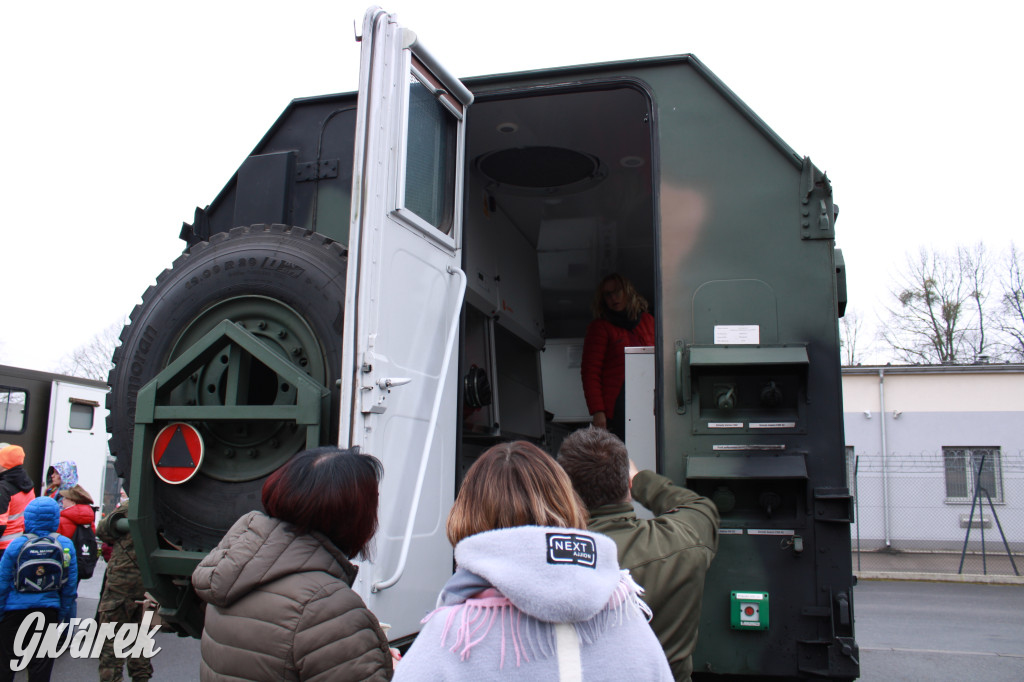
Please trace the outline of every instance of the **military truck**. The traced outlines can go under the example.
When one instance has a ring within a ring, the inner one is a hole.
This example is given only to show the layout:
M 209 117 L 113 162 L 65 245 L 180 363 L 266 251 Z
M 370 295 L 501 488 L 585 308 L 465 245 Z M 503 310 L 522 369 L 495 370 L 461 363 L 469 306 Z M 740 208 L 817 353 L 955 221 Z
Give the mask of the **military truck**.
M 362 25 L 359 91 L 293 100 L 214 199 L 180 229 L 187 248 L 144 295 L 121 336 L 109 382 L 111 449 L 133 497 L 131 527 L 148 584 L 167 623 L 194 637 L 201 632 L 202 611 L 189 585 L 191 570 L 239 516 L 260 506 L 260 488 L 268 475 L 302 448 L 324 444 L 358 445 L 384 462 L 375 559 L 362 562 L 356 589 L 399 644 L 410 641 L 454 565 L 444 523 L 464 471 L 493 442 L 525 438 L 555 452 L 563 436 L 590 419 L 571 389 L 579 383 L 578 345 L 589 321 L 589 302 L 600 276 L 615 270 L 629 278 L 652 304 L 658 340 L 647 352 L 649 385 L 631 388 L 630 420 L 626 441 L 647 436 L 649 466 L 715 500 L 723 514 L 720 547 L 706 584 L 695 670 L 704 677 L 853 679 L 858 675 L 850 546 L 851 500 L 845 473 L 837 319 L 846 305 L 844 267 L 835 243 L 836 208 L 827 176 L 791 148 L 692 54 L 456 80 L 394 16 L 372 7 Z

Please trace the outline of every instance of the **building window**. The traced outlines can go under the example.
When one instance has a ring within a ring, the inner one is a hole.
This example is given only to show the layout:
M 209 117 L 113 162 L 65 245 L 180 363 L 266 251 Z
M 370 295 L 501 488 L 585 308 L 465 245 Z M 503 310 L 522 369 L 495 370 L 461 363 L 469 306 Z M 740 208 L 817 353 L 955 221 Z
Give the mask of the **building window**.
M 971 503 L 977 491 L 979 502 L 983 503 L 987 501 L 986 492 L 994 503 L 1001 503 L 1003 499 L 1003 491 L 1001 465 L 1001 453 L 999 447 L 943 447 L 946 491 L 946 501 L 953 503 Z
M 9 432 L 20 433 L 25 429 L 25 417 L 27 401 L 27 392 L 18 389 L 0 386 L 0 432 Z

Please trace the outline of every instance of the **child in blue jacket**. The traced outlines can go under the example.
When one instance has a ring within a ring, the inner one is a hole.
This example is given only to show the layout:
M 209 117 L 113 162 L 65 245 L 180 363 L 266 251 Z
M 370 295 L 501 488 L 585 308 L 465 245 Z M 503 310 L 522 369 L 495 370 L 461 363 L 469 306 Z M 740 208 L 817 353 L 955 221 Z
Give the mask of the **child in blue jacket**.
M 77 561 L 73 543 L 67 538 L 57 534 L 57 538 L 63 550 L 66 579 L 58 590 L 43 592 L 19 592 L 15 586 L 15 576 L 19 551 L 29 539 L 28 532 L 43 536 L 57 532 L 60 520 L 61 505 L 49 497 L 33 499 L 26 507 L 24 513 L 25 535 L 18 536 L 11 543 L 0 560 L 0 652 L 0 679 L 14 679 L 8 661 L 20 659 L 15 654 L 15 640 L 19 627 L 28 616 L 37 612 L 42 613 L 46 624 L 66 622 L 77 614 Z M 54 660 L 45 656 L 36 658 L 28 664 L 29 680 L 48 680 Z M 26 636 L 25 646 L 31 638 Z

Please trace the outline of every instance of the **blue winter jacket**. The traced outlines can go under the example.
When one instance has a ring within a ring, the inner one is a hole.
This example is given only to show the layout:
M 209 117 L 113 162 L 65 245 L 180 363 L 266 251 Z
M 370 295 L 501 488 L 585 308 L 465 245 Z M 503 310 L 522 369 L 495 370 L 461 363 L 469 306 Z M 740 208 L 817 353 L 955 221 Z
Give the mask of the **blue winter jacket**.
M 28 539 L 26 534 L 13 539 L 0 560 L 0 612 L 19 610 L 34 610 L 44 608 L 58 608 L 62 622 L 76 616 L 77 582 L 77 561 L 74 546 L 70 539 L 58 534 L 58 539 L 64 551 L 67 580 L 59 591 L 36 593 L 19 592 L 14 585 L 14 577 L 18 553 Z M 57 532 L 60 519 L 60 504 L 50 498 L 43 497 L 34 499 L 26 506 L 24 516 L 26 533 L 44 535 Z

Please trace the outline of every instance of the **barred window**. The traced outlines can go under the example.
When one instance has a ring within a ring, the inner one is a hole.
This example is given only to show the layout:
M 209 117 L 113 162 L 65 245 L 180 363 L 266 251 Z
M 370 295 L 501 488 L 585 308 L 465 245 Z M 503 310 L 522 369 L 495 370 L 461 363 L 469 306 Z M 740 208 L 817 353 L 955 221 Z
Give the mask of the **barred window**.
M 971 503 L 977 491 L 981 503 L 987 501 L 986 492 L 994 503 L 1001 503 L 1003 499 L 1003 492 L 1000 449 L 996 447 L 943 447 L 945 469 L 946 501 L 954 503 Z

